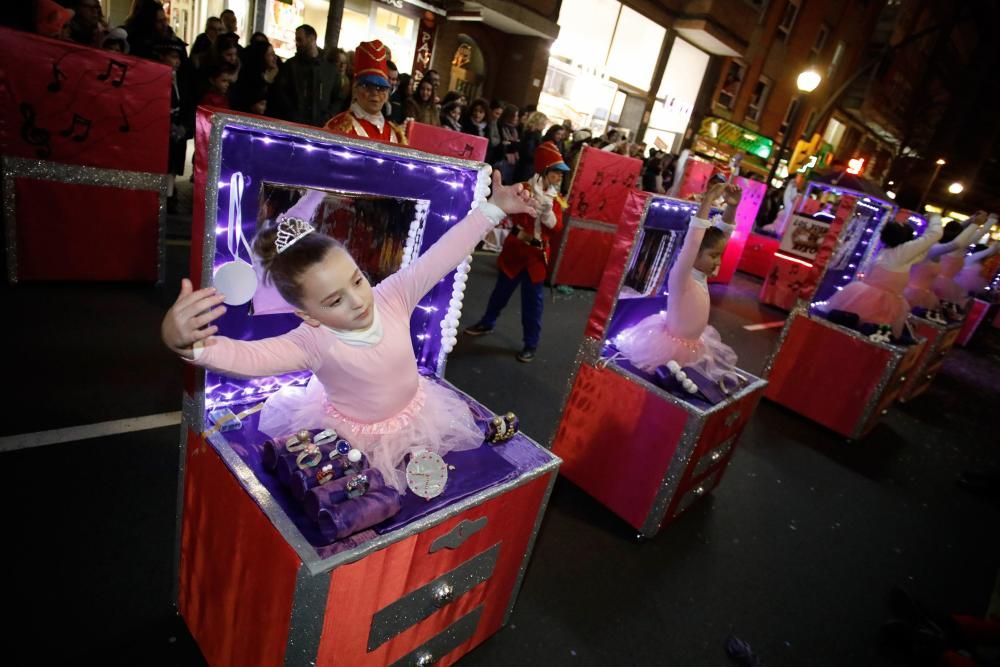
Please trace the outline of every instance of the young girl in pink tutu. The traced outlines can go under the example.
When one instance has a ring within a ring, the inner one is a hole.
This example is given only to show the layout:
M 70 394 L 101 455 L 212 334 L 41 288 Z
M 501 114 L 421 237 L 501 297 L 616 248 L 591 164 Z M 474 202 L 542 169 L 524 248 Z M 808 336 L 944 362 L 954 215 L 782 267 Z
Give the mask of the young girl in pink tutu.
M 932 215 L 924 232 L 920 237 L 914 238 L 915 231 L 909 224 L 890 221 L 883 226 L 880 237 L 883 247 L 870 272 L 860 280 L 855 280 L 833 295 L 822 308 L 826 311 L 839 310 L 857 314 L 862 321 L 879 325 L 889 325 L 897 339 L 901 334 L 911 307 L 902 294 L 909 283 L 911 266 L 925 258 L 928 252 L 941 238 L 943 231 L 940 215 Z
M 680 366 L 693 368 L 720 385 L 724 391 L 730 392 L 742 385 L 742 377 L 735 369 L 737 357 L 734 351 L 722 342 L 717 330 L 708 324 L 710 305 L 707 278 L 717 273 L 733 224 L 742 193 L 738 186 L 719 183 L 709 188 L 702 200 L 698 213 L 691 220 L 680 251 L 669 273 L 667 310 L 647 317 L 615 337 L 614 341 L 621 354 L 637 367 L 649 373 L 673 360 Z M 721 197 L 725 199 L 726 209 L 721 219 L 717 216 L 713 222 L 708 220 L 712 204 Z
M 993 263 L 988 261 L 1000 252 L 1000 242 L 994 242 L 986 248 L 966 256 L 962 270 L 955 278 L 955 282 L 963 288 L 966 294 L 976 294 L 984 289 L 988 285 L 994 274 L 988 269 Z
M 956 248 L 942 256 L 940 260 L 940 271 L 933 284 L 933 291 L 940 300 L 964 306 L 969 299 L 968 291 L 955 280 L 966 264 L 968 247 L 990 229 L 996 221 L 996 215 L 987 215 L 985 211 L 979 211 L 973 216 L 971 224 L 956 239 Z
M 183 280 L 181 294 L 163 319 L 162 338 L 169 348 L 196 364 L 234 377 L 262 377 L 310 369 L 314 375 L 305 389 L 287 388 L 269 397 L 261 414 L 260 430 L 274 438 L 301 429 L 332 428 L 365 454 L 389 485 L 403 494 L 406 487 L 402 465 L 406 454 L 423 449 L 440 454 L 477 447 L 485 441 L 467 405 L 450 391 L 419 376 L 409 328 L 411 314 L 422 297 L 469 255 L 487 232 L 509 214 L 535 212 L 525 193 L 518 187 L 501 187 L 498 171 L 493 174 L 492 197 L 448 231 L 429 250 L 373 288 L 348 252 L 336 240 L 316 232 L 305 220 L 282 216 L 274 226 L 263 229 L 253 243 L 266 276 L 304 323 L 284 335 L 256 341 L 241 341 L 215 335 L 219 329 L 211 323 L 224 313 L 223 298 L 213 287 L 194 291 L 189 280 Z
M 947 255 L 958 254 L 956 274 L 964 262 L 965 251 L 971 243 L 983 220 L 979 220 L 977 224 L 973 224 L 979 217 L 969 218 L 964 225 L 953 220 L 945 226 L 940 242 L 929 249 L 924 260 L 913 265 L 910 271 L 909 283 L 904 292 L 904 296 L 911 308 L 922 308 L 931 312 L 940 308 L 940 300 L 934 289 L 934 284 L 942 270 L 943 266 L 940 260 Z M 949 266 L 957 260 L 945 261 L 944 266 Z

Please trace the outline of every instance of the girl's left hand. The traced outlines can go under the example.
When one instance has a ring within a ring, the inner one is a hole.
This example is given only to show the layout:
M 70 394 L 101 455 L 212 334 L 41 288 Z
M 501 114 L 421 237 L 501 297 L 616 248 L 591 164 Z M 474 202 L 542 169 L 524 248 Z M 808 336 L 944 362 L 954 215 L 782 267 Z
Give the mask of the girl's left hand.
M 734 184 L 726 184 L 723 194 L 725 203 L 729 206 L 736 206 L 741 202 L 742 191 L 740 187 Z
M 499 170 L 494 170 L 492 176 L 491 196 L 488 201 L 500 208 L 509 215 L 521 213 L 536 217 L 537 213 L 534 206 L 534 202 L 529 189 L 523 188 L 521 184 L 506 186 L 502 185 L 501 176 Z

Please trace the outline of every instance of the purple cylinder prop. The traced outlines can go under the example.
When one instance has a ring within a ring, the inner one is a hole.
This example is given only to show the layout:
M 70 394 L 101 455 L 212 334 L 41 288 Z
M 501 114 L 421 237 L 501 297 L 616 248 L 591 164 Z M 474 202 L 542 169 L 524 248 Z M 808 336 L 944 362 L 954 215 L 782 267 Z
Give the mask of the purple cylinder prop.
M 300 470 L 297 460 L 302 451 L 294 452 L 288 452 L 283 446 L 277 453 L 277 474 L 280 481 L 287 487 L 292 487 L 294 474 Z M 321 456 L 319 465 L 307 469 L 312 476 L 321 466 L 334 461 L 330 459 L 330 452 L 337 453 L 336 442 L 319 445 Z M 335 464 L 336 475 L 343 474 L 343 465 L 338 469 Z M 335 455 L 334 459 L 340 458 Z
M 342 502 L 330 508 L 320 509 L 318 517 L 318 526 L 325 538 L 331 541 L 341 539 L 376 525 L 398 513 L 401 507 L 401 496 L 393 489 L 386 487 L 376 491 L 370 491 L 362 496 Z
M 348 497 L 346 488 L 348 483 L 355 475 L 347 475 L 327 483 L 313 487 L 306 492 L 303 501 L 307 515 L 315 521 L 319 520 L 321 509 L 333 510 L 335 505 L 347 501 Z M 377 469 L 365 469 L 360 473 L 368 476 L 369 486 L 366 494 L 381 490 L 386 486 L 382 475 Z
M 322 467 L 328 464 L 333 466 L 332 471 L 335 479 L 341 479 L 352 471 L 363 470 L 368 464 L 367 460 L 363 455 L 360 462 L 352 465 L 345 457 L 339 456 L 332 459 L 324 458 L 319 466 L 302 469 L 298 468 L 292 472 L 287 485 L 294 497 L 300 501 L 304 501 L 308 492 L 312 489 L 321 486 L 317 477 Z

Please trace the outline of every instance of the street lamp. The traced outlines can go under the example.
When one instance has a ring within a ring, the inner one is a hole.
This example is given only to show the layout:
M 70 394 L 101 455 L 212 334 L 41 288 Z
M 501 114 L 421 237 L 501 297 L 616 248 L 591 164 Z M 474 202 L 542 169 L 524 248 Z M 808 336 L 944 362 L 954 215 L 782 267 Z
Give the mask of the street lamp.
M 964 190 L 964 186 L 959 182 L 952 182 L 948 188 L 948 192 L 954 195 L 960 194 Z
M 926 199 L 940 171 L 941 167 L 945 165 L 946 161 L 940 157 L 935 163 L 935 167 L 931 177 L 921 196 L 917 209 L 918 211 L 922 210 Z
M 800 73 L 796 80 L 796 86 L 799 92 L 797 96 L 794 110 L 784 134 L 766 181 L 767 186 L 770 187 L 789 140 L 790 135 L 796 130 L 802 111 L 802 100 L 803 96 L 815 90 L 821 82 L 822 78 L 816 71 L 810 69 Z

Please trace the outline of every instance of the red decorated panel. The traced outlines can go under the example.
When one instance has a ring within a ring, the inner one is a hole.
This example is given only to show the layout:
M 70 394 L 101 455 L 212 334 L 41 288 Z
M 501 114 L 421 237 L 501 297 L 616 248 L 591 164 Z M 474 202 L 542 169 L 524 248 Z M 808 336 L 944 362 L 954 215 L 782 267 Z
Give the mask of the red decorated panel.
M 199 435 L 190 432 L 188 437 L 181 544 L 178 608 L 208 663 L 214 667 L 267 667 L 283 664 L 290 622 L 299 559 L 222 461 L 217 452 Z
M 619 225 L 610 249 L 603 273 L 585 331 L 585 336 L 594 339 L 603 340 L 604 333 L 617 297 L 622 277 L 626 269 L 646 202 L 651 194 L 637 190 L 630 193 Z
M 735 221 L 735 228 L 726 246 L 717 275 L 710 278 L 710 282 L 728 284 L 731 280 L 739 264 L 752 230 L 759 209 L 767 190 L 765 184 L 743 177 L 737 177 L 734 182 L 742 188 L 742 198 L 737 210 Z
M 574 218 L 607 223 L 611 225 L 618 225 L 630 191 L 636 188 L 642 165 L 640 160 L 593 148 L 585 145 L 579 157 L 568 198 L 569 207 L 566 214 Z
M 159 194 L 154 191 L 127 190 L 100 186 L 72 184 L 16 177 L 13 184 L 16 194 L 17 275 L 19 280 L 156 280 L 158 276 L 159 214 Z
M 892 356 L 890 352 L 860 338 L 801 316 L 795 316 L 774 362 L 765 396 L 774 401 L 847 437 L 852 437 L 865 415 L 865 406 L 875 392 L 888 364 L 892 363 Z
M 969 312 L 966 317 L 964 324 L 955 342 L 964 347 L 968 344 L 982 322 L 986 317 L 990 307 L 990 304 L 979 299 L 973 299 Z
M 715 164 L 691 156 L 685 163 L 684 170 L 676 196 L 681 199 L 686 199 L 700 195 L 706 191 L 708 182 L 711 177 L 717 170 Z
M 551 279 L 553 284 L 570 285 L 576 287 L 595 288 L 600 284 L 615 238 L 615 228 L 593 229 L 570 225 L 564 230 L 565 244 L 561 250 L 557 273 Z
M 0 130 L 0 153 L 26 158 L 120 170 L 165 173 L 167 169 L 171 83 L 171 68 L 155 62 L 8 29 L 0 29 Z
M 436 155 L 480 161 L 485 161 L 489 143 L 489 139 L 447 129 L 416 122 L 412 122 L 409 127 L 408 141 L 409 147 Z
M 795 258 L 787 257 L 781 254 L 775 254 L 772 258 L 769 271 L 761 287 L 759 294 L 760 303 L 771 305 L 786 310 L 792 310 L 800 298 L 807 298 L 814 284 L 813 279 L 813 268 L 809 262 Z
M 774 253 L 778 248 L 780 244 L 779 240 L 775 238 L 758 234 L 750 234 L 746 242 L 737 268 L 741 271 L 760 278 L 765 278 L 770 271 Z
M 610 369 L 599 370 L 583 364 L 575 380 L 553 444 L 553 451 L 564 460 L 560 471 L 563 475 L 636 528 L 641 528 L 652 507 L 690 416 L 681 408 L 655 395 L 645 387 L 622 376 Z
M 332 667 L 392 664 L 443 631 L 451 624 L 482 605 L 483 611 L 473 638 L 434 664 L 450 665 L 498 630 L 503 621 L 551 475 L 545 475 L 452 518 L 441 524 L 367 556 L 359 561 L 336 568 L 332 574 L 324 624 L 316 664 Z M 383 608 L 499 543 L 501 547 L 498 561 L 490 578 L 428 617 L 369 653 L 367 647 L 373 615 Z M 436 539 L 449 533 L 463 520 L 475 521 L 487 517 L 486 526 L 471 536 L 457 549 L 441 549 L 430 555 L 429 548 Z

